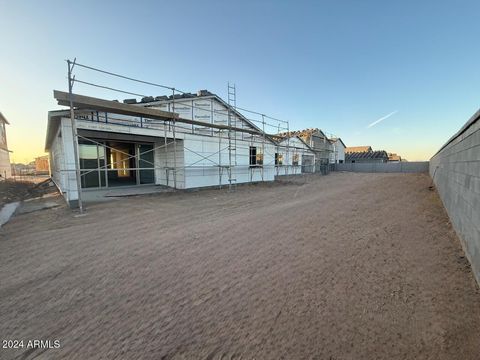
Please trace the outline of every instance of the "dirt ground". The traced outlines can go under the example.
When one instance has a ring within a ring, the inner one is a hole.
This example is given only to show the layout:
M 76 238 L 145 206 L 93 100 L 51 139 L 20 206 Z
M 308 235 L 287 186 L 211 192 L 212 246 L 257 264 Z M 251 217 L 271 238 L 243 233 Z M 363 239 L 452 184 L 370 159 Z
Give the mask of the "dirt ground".
M 85 216 L 77 217 L 64 207 L 14 217 L 0 232 L 0 336 L 7 340 L 60 340 L 60 349 L 38 349 L 0 350 L 0 359 L 366 359 L 478 359 L 480 355 L 480 292 L 436 192 L 428 190 L 431 178 L 422 174 L 381 174 L 335 173 L 328 176 L 314 176 L 289 182 L 245 186 L 230 194 L 225 190 L 209 190 L 186 193 L 170 193 L 91 205 Z

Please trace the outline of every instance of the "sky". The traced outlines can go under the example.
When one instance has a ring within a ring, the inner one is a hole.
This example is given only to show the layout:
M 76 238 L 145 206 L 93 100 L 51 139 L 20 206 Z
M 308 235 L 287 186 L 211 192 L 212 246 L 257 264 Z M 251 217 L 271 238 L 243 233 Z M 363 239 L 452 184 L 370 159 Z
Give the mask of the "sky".
M 76 59 L 80 63 L 192 92 L 205 88 L 226 99 L 227 82 L 236 83 L 237 105 L 289 121 L 290 129 L 319 128 L 342 139 L 347 146 L 371 145 L 375 150 L 394 152 L 409 160 L 427 160 L 480 108 L 480 27 L 478 21 L 480 1 L 261 1 L 88 1 L 30 1 L 0 0 L 0 111 L 9 121 L 7 136 L 12 162 L 27 162 L 43 154 L 48 111 L 61 108 L 53 98 L 53 89 L 67 90 L 67 59 Z M 102 76 L 76 68 L 75 76 L 79 79 L 149 95 L 164 95 L 160 89 Z M 113 93 L 76 84 L 73 92 L 110 99 L 123 99 L 131 96 Z

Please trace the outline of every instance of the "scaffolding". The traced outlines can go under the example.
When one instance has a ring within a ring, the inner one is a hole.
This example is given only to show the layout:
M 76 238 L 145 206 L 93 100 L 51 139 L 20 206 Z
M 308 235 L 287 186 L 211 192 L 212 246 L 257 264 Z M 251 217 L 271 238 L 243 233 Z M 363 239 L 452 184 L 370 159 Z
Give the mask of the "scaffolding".
M 232 111 L 236 109 L 236 88 L 234 84 L 232 85 L 228 82 L 227 86 L 228 100 L 228 127 L 229 125 L 228 134 L 228 146 L 229 166 L 228 170 L 229 178 L 229 190 L 232 190 L 232 187 L 236 185 L 236 178 L 233 177 L 233 169 L 237 164 L 236 148 L 237 144 L 237 136 L 236 132 L 232 129 L 233 115 Z M 237 124 L 235 121 L 235 128 Z
M 172 87 L 141 80 L 78 63 L 75 58 L 73 61 L 67 60 L 68 70 L 68 94 L 57 91 L 53 93 L 60 105 L 69 106 L 69 115 L 71 122 L 75 162 L 76 189 L 78 196 L 78 204 L 80 212 L 84 211 L 82 200 L 82 178 L 95 171 L 109 171 L 106 167 L 116 165 L 117 161 L 91 169 L 82 169 L 79 160 L 79 139 L 108 148 L 105 142 L 100 143 L 91 137 L 80 135 L 77 126 L 77 120 L 86 120 L 163 130 L 163 143 L 148 150 L 134 155 L 126 154 L 123 160 L 136 158 L 136 166 L 124 170 L 139 171 L 143 170 L 164 171 L 166 186 L 178 189 L 178 175 L 183 174 L 184 178 L 187 170 L 198 170 L 203 173 L 213 167 L 218 167 L 219 188 L 225 183 L 223 176 L 227 176 L 229 190 L 235 189 L 238 175 L 249 173 L 251 182 L 256 178 L 255 172 L 260 171 L 260 180 L 265 181 L 265 169 L 269 166 L 276 167 L 275 160 L 265 163 L 266 153 L 276 158 L 280 147 L 273 140 L 278 133 L 289 131 L 289 122 L 254 111 L 237 107 L 236 88 L 234 84 L 227 83 L 227 102 L 222 102 L 227 110 L 215 108 L 215 101 L 223 101 L 211 93 L 210 102 L 211 122 L 200 121 L 193 118 L 194 110 L 206 110 L 196 106 L 193 98 L 190 106 L 185 101 L 190 94 Z M 153 98 L 135 91 L 128 91 L 79 78 L 74 73 L 74 68 L 83 70 L 162 89 L 170 92 L 170 96 L 162 96 L 167 111 L 155 109 L 142 100 Z M 179 133 L 218 137 L 218 151 L 208 155 L 182 145 L 183 159 L 179 162 L 177 145 L 179 141 L 186 142 L 178 139 Z M 73 90 L 75 84 L 81 84 L 89 87 L 131 95 L 142 98 L 141 106 L 126 104 L 75 94 Z M 160 149 L 165 150 L 165 163 L 161 166 L 155 165 L 155 162 L 146 161 L 150 167 L 138 167 L 140 156 Z M 238 150 L 250 150 L 253 144 L 260 143 L 261 157 L 257 156 L 253 165 L 251 156 L 249 152 L 249 165 L 238 165 Z M 178 111 L 187 107 L 191 107 L 192 119 L 180 116 Z M 200 158 L 189 164 L 184 163 L 186 151 Z M 290 165 L 288 161 L 290 151 L 287 137 L 286 156 L 286 174 Z M 226 116 L 226 121 L 215 121 L 215 116 Z M 268 149 L 276 146 L 277 154 L 271 154 Z M 273 129 L 274 135 L 268 135 L 268 129 Z M 249 117 L 243 115 L 240 111 L 250 113 Z M 224 154 L 228 153 L 228 161 L 225 161 Z M 273 146 L 265 146 L 268 142 Z M 188 176 L 202 176 L 197 174 Z M 205 163 L 212 164 L 207 167 Z M 218 159 L 213 158 L 218 154 Z

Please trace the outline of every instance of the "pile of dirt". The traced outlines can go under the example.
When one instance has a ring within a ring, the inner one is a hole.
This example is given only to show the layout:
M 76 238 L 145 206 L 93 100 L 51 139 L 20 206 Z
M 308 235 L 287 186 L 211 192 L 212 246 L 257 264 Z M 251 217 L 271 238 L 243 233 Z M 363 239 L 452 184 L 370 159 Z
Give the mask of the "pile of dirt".
M 20 181 L 8 180 L 0 182 L 0 209 L 6 204 L 8 203 L 25 200 L 31 198 L 40 197 L 46 194 L 52 193 L 57 191 L 57 190 L 53 183 L 49 178 L 39 183 L 35 183 L 26 181 Z

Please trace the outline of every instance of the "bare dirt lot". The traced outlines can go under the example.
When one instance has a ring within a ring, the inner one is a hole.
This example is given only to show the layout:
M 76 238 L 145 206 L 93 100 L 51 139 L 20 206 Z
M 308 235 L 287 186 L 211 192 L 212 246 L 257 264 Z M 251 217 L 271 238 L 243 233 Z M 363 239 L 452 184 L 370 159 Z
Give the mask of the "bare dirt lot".
M 373 174 L 335 173 L 328 176 L 311 176 L 304 185 L 300 179 L 290 182 L 239 187 L 233 194 L 223 190 L 209 190 L 190 193 L 173 193 L 91 205 L 84 217 L 75 217 L 67 208 L 57 208 L 15 217 L 0 232 L 0 334 L 2 339 L 24 339 L 60 340 L 60 349 L 40 349 L 0 350 L 0 358 L 9 359 L 239 359 L 478 359 L 480 352 L 480 294 L 462 250 L 436 193 L 428 190 L 431 178 L 422 174 Z

